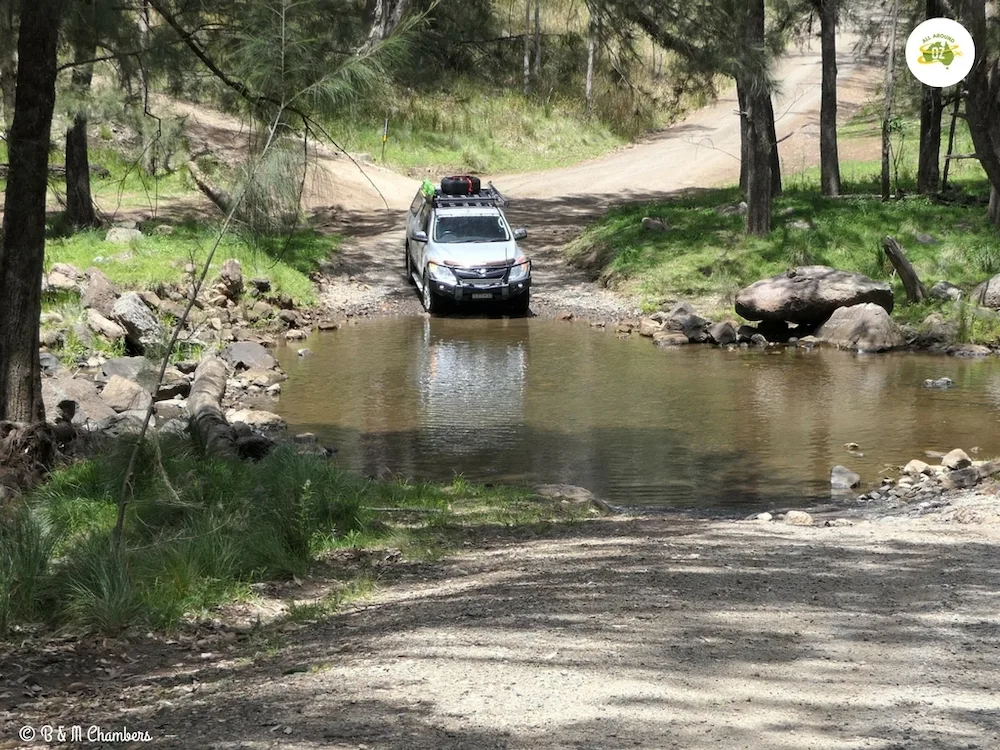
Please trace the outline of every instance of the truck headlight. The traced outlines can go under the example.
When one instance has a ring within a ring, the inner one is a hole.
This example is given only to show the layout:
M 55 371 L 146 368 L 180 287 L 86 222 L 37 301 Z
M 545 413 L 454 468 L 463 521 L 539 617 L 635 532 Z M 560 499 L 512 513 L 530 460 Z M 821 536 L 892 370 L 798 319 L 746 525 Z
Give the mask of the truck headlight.
M 530 273 L 530 261 L 525 261 L 517 265 L 512 266 L 508 278 L 508 282 L 510 283 L 522 281 L 528 277 Z
M 431 262 L 428 262 L 428 273 L 433 280 L 453 285 L 457 284 L 457 279 L 452 271 L 448 267 Z

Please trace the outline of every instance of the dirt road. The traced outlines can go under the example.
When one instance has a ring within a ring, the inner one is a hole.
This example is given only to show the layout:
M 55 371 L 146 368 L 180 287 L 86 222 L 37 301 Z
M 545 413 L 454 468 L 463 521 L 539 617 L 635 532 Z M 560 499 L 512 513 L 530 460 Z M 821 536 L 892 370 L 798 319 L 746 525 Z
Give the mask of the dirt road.
M 566 266 L 562 258 L 561 247 L 610 205 L 625 200 L 656 200 L 684 188 L 712 186 L 735 181 L 739 174 L 739 121 L 734 90 L 716 102 L 639 144 L 575 166 L 539 172 L 488 177 L 512 199 L 511 221 L 529 228 L 529 239 L 524 244 L 533 259 L 533 311 L 549 315 L 564 309 L 591 318 L 617 319 L 634 311 L 634 302 L 596 287 L 582 273 Z M 324 301 L 330 308 L 348 311 L 415 313 L 420 310 L 416 295 L 403 283 L 402 269 L 402 212 L 416 192 L 417 182 L 390 178 L 384 170 L 366 167 L 391 209 L 383 209 L 376 193 L 358 182 L 355 167 L 350 195 L 344 195 L 335 213 L 336 225 L 352 236 L 326 270 Z M 780 61 L 775 77 L 782 82 L 775 102 L 776 124 L 784 172 L 794 172 L 819 162 L 820 57 L 817 44 L 790 53 Z M 845 36 L 840 43 L 840 116 L 845 119 L 870 98 L 877 75 L 869 65 L 858 63 L 850 54 L 852 39 Z M 338 180 L 345 167 L 342 160 L 324 165 Z M 851 156 L 849 143 L 844 156 Z

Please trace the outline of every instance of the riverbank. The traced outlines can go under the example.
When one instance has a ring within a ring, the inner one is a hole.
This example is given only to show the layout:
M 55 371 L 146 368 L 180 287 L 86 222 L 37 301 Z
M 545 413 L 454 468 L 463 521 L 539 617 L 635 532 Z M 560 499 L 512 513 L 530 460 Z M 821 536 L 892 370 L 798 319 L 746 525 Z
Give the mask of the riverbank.
M 90 725 L 149 732 L 153 748 L 253 746 L 368 748 L 562 748 L 579 744 L 604 747 L 790 747 L 799 748 L 992 747 L 1000 738 L 988 717 L 996 710 L 994 653 L 1000 642 L 993 620 L 1000 581 L 994 562 L 1000 549 L 995 497 L 978 518 L 941 509 L 917 518 L 902 515 L 811 525 L 691 519 L 680 514 L 606 518 L 536 530 L 492 527 L 469 537 L 460 553 L 434 562 L 386 552 L 344 551 L 328 559 L 326 573 L 364 570 L 378 586 L 331 614 L 303 607 L 301 615 L 245 627 L 210 618 L 186 623 L 174 633 L 40 643 L 27 639 L 13 652 L 5 645 L 0 730 L 6 748 L 22 725 Z M 317 580 L 306 577 L 262 590 L 280 600 L 304 600 L 316 590 Z

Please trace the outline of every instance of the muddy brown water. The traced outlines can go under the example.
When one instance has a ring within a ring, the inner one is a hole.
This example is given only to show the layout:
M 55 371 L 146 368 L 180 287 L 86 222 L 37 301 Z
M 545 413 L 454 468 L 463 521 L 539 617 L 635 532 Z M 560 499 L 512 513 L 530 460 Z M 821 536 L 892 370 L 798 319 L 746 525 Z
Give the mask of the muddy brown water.
M 836 463 L 860 473 L 865 485 L 877 482 L 886 465 L 899 465 L 930 450 L 978 449 L 980 458 L 1000 454 L 1000 363 L 996 358 L 976 361 L 916 354 L 864 355 L 827 350 L 724 350 L 698 345 L 663 351 L 646 339 L 620 340 L 615 333 L 551 320 L 410 317 L 369 320 L 279 350 L 278 357 L 288 375 L 278 409 L 294 432 L 310 431 L 337 448 L 339 464 L 371 476 L 387 470 L 417 479 L 448 480 L 459 474 L 474 482 L 564 482 L 584 486 L 614 504 L 728 511 L 811 505 L 830 500 L 829 472 Z M 942 391 L 923 388 L 925 378 L 953 378 L 956 387 Z M 850 455 L 843 445 L 856 442 L 864 456 Z M 305 345 L 313 355 L 299 358 L 295 350 Z

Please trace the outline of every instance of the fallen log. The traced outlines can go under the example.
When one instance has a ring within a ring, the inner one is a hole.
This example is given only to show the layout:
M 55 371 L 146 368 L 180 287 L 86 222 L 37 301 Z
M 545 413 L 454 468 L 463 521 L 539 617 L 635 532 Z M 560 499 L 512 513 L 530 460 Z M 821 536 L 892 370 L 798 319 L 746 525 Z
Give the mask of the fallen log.
M 894 238 L 887 236 L 883 239 L 882 246 L 884 251 L 899 275 L 904 287 L 908 302 L 919 302 L 927 298 L 927 292 L 905 254 L 903 248 Z
M 238 455 L 234 432 L 226 420 L 221 405 L 229 373 L 226 364 L 219 358 L 211 355 L 203 358 L 197 368 L 187 403 L 189 414 L 189 432 L 205 454 L 225 458 L 236 459 Z
M 193 159 L 187 162 L 188 171 L 198 188 L 204 194 L 223 212 L 228 213 L 232 207 L 232 198 L 229 192 L 219 187 L 204 173 Z

